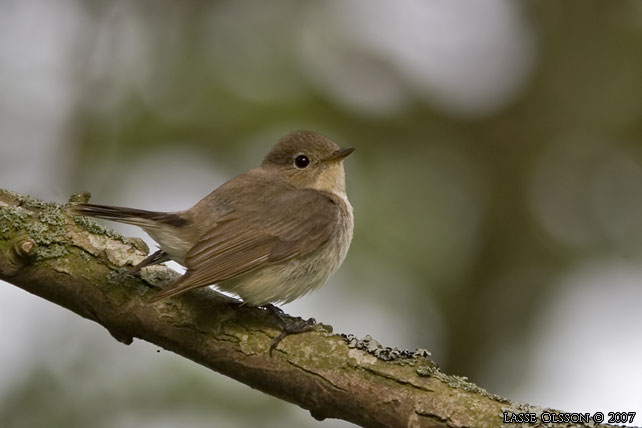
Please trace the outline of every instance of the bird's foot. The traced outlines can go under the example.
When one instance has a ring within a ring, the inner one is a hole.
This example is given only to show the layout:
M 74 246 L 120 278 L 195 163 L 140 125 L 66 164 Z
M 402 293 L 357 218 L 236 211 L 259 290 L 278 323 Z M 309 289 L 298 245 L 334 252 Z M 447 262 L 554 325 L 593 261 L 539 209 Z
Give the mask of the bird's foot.
M 274 315 L 282 330 L 280 334 L 275 338 L 270 346 L 269 351 L 270 356 L 272 356 L 272 352 L 284 338 L 290 335 L 307 332 L 313 330 L 316 325 L 316 320 L 312 318 L 305 320 L 299 317 L 297 318 L 292 318 L 284 314 L 281 309 L 271 304 L 264 306 L 268 311 Z
M 138 264 L 128 268 L 127 273 L 140 278 L 140 273 L 142 268 L 153 265 L 162 263 L 170 260 L 169 256 L 164 250 L 159 250 L 148 256 Z

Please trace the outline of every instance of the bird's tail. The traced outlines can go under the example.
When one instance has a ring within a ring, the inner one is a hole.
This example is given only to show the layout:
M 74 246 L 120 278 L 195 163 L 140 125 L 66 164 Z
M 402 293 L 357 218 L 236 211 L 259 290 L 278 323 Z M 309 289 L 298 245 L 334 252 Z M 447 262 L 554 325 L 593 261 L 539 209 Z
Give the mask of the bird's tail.
M 163 225 L 167 225 L 179 227 L 186 224 L 188 221 L 178 213 L 148 211 L 144 210 L 122 207 L 83 203 L 72 205 L 71 209 L 75 214 L 111 220 L 123 223 L 136 225 L 141 227 L 154 228 Z

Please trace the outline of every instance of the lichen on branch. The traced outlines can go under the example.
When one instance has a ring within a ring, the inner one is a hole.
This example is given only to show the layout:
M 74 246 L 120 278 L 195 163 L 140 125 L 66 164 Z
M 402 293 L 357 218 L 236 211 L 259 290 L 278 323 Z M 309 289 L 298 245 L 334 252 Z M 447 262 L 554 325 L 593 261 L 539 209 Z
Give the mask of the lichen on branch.
M 358 339 L 351 335 L 333 335 L 330 326 L 319 324 L 313 331 L 286 337 L 270 357 L 270 345 L 279 332 L 279 324 L 268 311 L 239 305 L 235 300 L 208 289 L 198 290 L 152 304 L 147 302 L 157 289 L 176 279 L 178 274 L 164 266 L 152 266 L 144 269 L 139 278 L 126 273 L 128 267 L 141 261 L 149 250 L 141 240 L 124 237 L 95 223 L 90 219 L 71 215 L 67 206 L 44 202 L 6 190 L 0 190 L 0 278 L 102 325 L 119 341 L 128 344 L 135 338 L 148 341 L 262 391 L 305 408 L 317 419 L 340 418 L 365 427 L 500 427 L 503 411 L 520 412 L 545 410 L 525 405 L 517 405 L 487 392 L 463 378 L 442 373 L 423 350 L 412 352 L 383 347 L 372 338 Z M 69 203 L 88 200 L 88 195 L 74 195 Z

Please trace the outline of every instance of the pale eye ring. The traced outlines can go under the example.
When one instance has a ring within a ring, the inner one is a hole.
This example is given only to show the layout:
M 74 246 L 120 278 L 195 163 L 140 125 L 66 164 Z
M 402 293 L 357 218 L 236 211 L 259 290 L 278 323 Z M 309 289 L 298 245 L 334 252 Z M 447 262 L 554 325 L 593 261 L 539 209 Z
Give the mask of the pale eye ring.
M 301 154 L 302 155 L 299 155 L 295 158 L 294 163 L 297 168 L 302 169 L 306 168 L 310 163 L 310 159 L 305 155 Z

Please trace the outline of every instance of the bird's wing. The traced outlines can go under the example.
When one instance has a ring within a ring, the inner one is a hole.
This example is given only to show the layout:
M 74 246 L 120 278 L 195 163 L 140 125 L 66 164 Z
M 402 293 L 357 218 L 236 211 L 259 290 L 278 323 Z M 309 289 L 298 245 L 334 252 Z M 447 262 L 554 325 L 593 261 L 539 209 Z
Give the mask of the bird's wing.
M 199 240 L 187 254 L 185 261 L 187 272 L 182 278 L 153 297 L 152 301 L 179 294 L 192 289 L 217 283 L 233 278 L 268 264 L 282 261 L 311 252 L 328 240 L 339 220 L 340 210 L 335 201 L 330 195 L 311 190 L 292 190 L 268 199 L 264 199 L 262 204 L 249 204 L 261 206 L 261 211 L 236 209 L 231 211 L 219 219 L 214 227 L 204 233 Z

